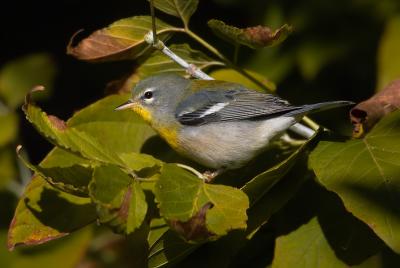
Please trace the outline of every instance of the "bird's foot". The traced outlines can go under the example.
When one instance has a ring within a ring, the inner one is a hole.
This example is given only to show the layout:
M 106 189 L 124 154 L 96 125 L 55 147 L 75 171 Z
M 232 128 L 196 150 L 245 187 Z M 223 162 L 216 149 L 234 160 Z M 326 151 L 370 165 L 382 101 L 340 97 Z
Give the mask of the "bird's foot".
M 224 169 L 217 169 L 219 170 L 211 171 L 206 171 L 202 174 L 205 182 L 208 183 L 212 182 L 217 176 L 224 172 Z

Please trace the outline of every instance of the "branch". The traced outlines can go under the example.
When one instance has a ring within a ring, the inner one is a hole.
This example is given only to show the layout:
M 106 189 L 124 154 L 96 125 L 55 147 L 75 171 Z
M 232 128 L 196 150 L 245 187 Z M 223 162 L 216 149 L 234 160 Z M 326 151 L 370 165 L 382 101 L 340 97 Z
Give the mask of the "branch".
M 213 78 L 209 76 L 205 73 L 199 68 L 193 64 L 190 64 L 183 59 L 177 55 L 172 51 L 160 40 L 155 41 L 153 37 L 153 31 L 151 31 L 146 34 L 144 39 L 147 43 L 152 45 L 155 48 L 159 50 L 174 61 L 175 62 L 185 69 L 187 73 L 196 78 L 206 80 L 214 80 Z

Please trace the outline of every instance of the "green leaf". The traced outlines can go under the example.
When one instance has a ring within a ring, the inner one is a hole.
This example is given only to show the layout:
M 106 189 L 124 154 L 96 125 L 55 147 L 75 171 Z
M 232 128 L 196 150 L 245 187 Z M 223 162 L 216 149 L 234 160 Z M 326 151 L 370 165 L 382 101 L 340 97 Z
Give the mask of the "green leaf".
M 22 104 L 25 96 L 31 88 L 40 84 L 46 86 L 50 91 L 52 87 L 56 72 L 56 67 L 50 55 L 42 53 L 44 54 L 31 54 L 8 63 L 0 70 L 0 97 L 4 99 L 8 106 L 15 108 Z M 47 95 L 41 95 L 41 97 L 45 97 Z
M 155 7 L 156 8 L 170 15 L 181 18 L 186 28 L 188 24 L 190 19 L 190 18 L 196 10 L 198 5 L 199 0 L 154 0 L 153 3 Z
M 330 246 L 324 235 L 324 231 L 322 230 L 317 218 L 315 217 L 298 229 L 285 236 L 279 237 L 276 242 L 275 254 L 274 259 L 272 264 L 272 268 L 296 267 L 303 268 L 336 267 L 341 267 L 345 268 L 350 266 L 336 257 L 335 252 Z M 368 259 L 366 265 L 361 267 L 378 267 L 373 264 L 373 266 L 368 266 Z M 332 224 L 337 223 L 337 219 L 332 219 Z M 344 227 L 349 228 L 349 225 Z
M 146 60 L 142 63 L 135 73 L 134 75 L 138 75 L 142 79 L 151 75 L 162 73 L 177 73 L 182 75 L 186 74 L 185 70 L 160 51 L 157 50 Z M 225 65 L 221 62 L 215 61 L 211 58 L 206 55 L 201 51 L 192 49 L 188 44 L 172 44 L 169 48 L 176 54 L 182 58 L 190 64 L 194 64 L 200 69 L 204 70 L 212 66 L 222 66 Z
M 100 222 L 106 223 L 115 228 L 119 233 L 130 234 L 141 226 L 147 213 L 147 205 L 144 192 L 139 182 L 124 172 L 119 168 L 115 166 L 102 166 L 96 168 L 93 175 L 93 179 L 89 187 L 91 198 L 96 204 Z
M 395 112 L 383 118 L 363 139 L 343 141 L 321 141 L 310 157 L 310 165 L 314 170 L 319 182 L 328 189 L 338 194 L 342 199 L 347 209 L 357 217 L 369 225 L 380 238 L 386 242 L 395 252 L 400 253 L 400 211 L 399 207 L 400 197 L 400 112 Z
M 276 85 L 262 75 L 255 72 L 248 70 L 244 70 L 257 80 L 264 85 L 265 89 L 259 85 L 255 83 L 245 76 L 237 71 L 232 69 L 224 68 L 223 69 L 219 69 L 210 73 L 210 76 L 217 80 L 227 81 L 241 84 L 247 88 L 256 90 L 264 92 L 266 87 L 269 91 L 274 92 L 276 89 Z
M 8 248 L 11 249 L 20 244 L 31 245 L 41 244 L 54 239 L 67 235 L 71 232 L 83 227 L 96 220 L 96 212 L 89 198 L 81 198 L 58 190 L 49 185 L 44 179 L 39 176 L 35 176 L 27 186 L 23 195 L 19 201 L 12 221 L 8 233 Z
M 90 242 L 93 236 L 91 228 L 86 228 L 68 237 L 61 240 L 52 242 L 47 245 L 37 246 L 33 249 L 16 250 L 9 253 L 5 247 L 0 247 L 0 258 L 2 267 L 15 268 L 23 268 L 27 267 L 34 268 L 52 267 L 65 268 L 77 267 L 88 248 Z M 0 244 L 3 245 L 6 243 L 7 236 L 5 232 L 0 232 Z
M 158 174 L 160 169 L 163 164 L 163 162 L 151 156 L 152 155 L 133 153 L 126 153 L 128 154 L 123 154 L 122 153 L 121 158 L 124 162 L 126 167 L 131 171 L 137 171 L 138 175 L 142 178 L 149 178 L 157 174 Z
M 18 130 L 18 120 L 19 122 L 17 115 L 14 113 L 1 114 L 1 111 L 0 114 L 0 124 L 1 128 L 0 135 L 0 148 L 6 145 L 16 139 L 17 134 Z
M 363 223 L 346 210 L 338 197 L 334 194 L 323 189 L 311 181 L 303 187 L 299 195 L 294 199 L 277 215 L 275 224 L 279 235 L 276 239 L 274 257 L 272 264 L 272 268 L 294 267 L 304 268 L 333 267 L 350 267 L 360 265 L 360 267 L 378 267 L 372 266 L 369 257 L 379 252 L 383 245 L 380 239 Z
M 67 122 L 67 126 L 75 129 L 88 135 L 95 137 L 100 141 L 102 146 L 107 148 L 108 151 L 112 151 L 119 155 L 135 152 L 140 152 L 143 145 L 147 140 L 155 135 L 155 131 L 135 113 L 129 110 L 123 111 L 114 111 L 114 109 L 122 103 L 127 101 L 130 96 L 126 95 L 112 95 L 104 98 L 86 107 L 72 116 Z
M 92 176 L 93 168 L 89 165 L 85 165 L 86 160 L 67 152 L 67 151 L 57 148 L 53 149 L 46 157 L 40 165 L 36 166 L 32 164 L 27 160 L 22 157 L 19 153 L 19 148 L 16 150 L 20 158 L 26 166 L 46 180 L 50 184 L 54 187 L 60 190 L 77 196 L 88 197 L 88 185 Z M 63 165 L 63 161 L 68 161 L 70 165 Z M 46 159 L 51 159 L 50 161 L 46 161 Z M 62 159 L 61 161 L 57 161 L 57 159 Z
M 135 59 L 141 55 L 149 49 L 150 45 L 145 42 L 144 38 L 147 33 L 152 30 L 151 17 L 149 16 L 136 16 L 116 21 L 107 27 L 96 31 L 86 38 L 79 42 L 74 48 L 70 43 L 67 49 L 67 53 L 81 60 L 90 61 L 102 61 Z M 156 21 L 158 37 L 162 40 L 166 40 L 175 29 L 175 28 L 157 19 Z
M 245 229 L 247 217 L 246 213 L 249 203 L 247 196 L 240 190 L 229 186 L 208 184 L 198 178 L 191 173 L 173 164 L 167 164 L 162 167 L 160 178 L 156 183 L 155 192 L 156 199 L 159 204 L 160 214 L 171 223 L 174 229 L 178 231 L 189 240 L 200 240 L 213 234 L 221 236 L 234 229 Z
M 28 120 L 35 126 L 37 130 L 51 142 L 60 147 L 71 152 L 78 154 L 85 158 L 105 163 L 110 163 L 124 166 L 125 164 L 115 151 L 110 148 L 112 146 L 104 146 L 105 141 L 101 142 L 101 134 L 100 137 L 90 135 L 86 132 L 82 131 L 77 128 L 68 126 L 65 122 L 55 116 L 48 115 L 39 108 L 30 102 L 30 98 L 28 95 L 27 101 L 23 107 L 23 109 Z M 120 130 L 114 129 L 114 139 L 117 139 Z
M 377 90 L 383 89 L 387 84 L 393 80 L 400 78 L 400 71 L 398 67 L 400 64 L 400 56 L 398 52 L 398 48 L 400 47 L 400 36 L 398 30 L 400 26 L 400 16 L 392 18 L 388 21 L 381 39 L 378 52 L 378 69 Z
M 249 47 L 255 49 L 277 45 L 278 44 L 285 40 L 292 31 L 292 27 L 286 24 L 276 30 L 273 30 L 265 26 L 259 26 L 244 28 L 239 28 L 225 24 L 223 21 L 213 19 L 208 21 L 208 25 L 216 35 L 225 40 L 231 43 L 238 45 L 244 45 Z
M 15 156 L 15 152 L 13 149 L 9 148 L 4 148 L 0 149 L 0 191 L 7 187 L 9 183 L 13 180 L 17 178 L 17 174 Z
M 96 165 L 97 163 L 94 162 L 86 159 L 62 149 L 55 146 L 41 162 L 39 165 L 43 168 L 48 168 L 57 167 L 61 168 L 74 166 L 75 165 L 79 165 L 83 167 L 87 167 L 88 168 Z

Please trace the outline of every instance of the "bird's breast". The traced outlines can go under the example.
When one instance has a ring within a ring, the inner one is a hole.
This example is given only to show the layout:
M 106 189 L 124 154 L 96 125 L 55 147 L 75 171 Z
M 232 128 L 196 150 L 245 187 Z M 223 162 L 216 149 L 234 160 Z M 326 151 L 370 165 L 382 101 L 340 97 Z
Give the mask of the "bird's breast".
M 219 122 L 206 124 L 198 126 L 186 126 L 179 131 L 177 144 L 180 152 L 189 158 L 211 168 L 225 168 L 232 169 L 242 166 L 266 148 L 272 139 L 279 135 L 297 121 L 291 117 L 280 117 L 266 120 L 252 121 L 243 120 L 228 122 Z

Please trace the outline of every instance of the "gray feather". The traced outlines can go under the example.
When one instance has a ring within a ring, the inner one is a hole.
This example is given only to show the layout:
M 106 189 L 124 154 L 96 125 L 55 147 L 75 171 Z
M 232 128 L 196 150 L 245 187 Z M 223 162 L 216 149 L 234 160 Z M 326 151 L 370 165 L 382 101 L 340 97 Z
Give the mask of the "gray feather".
M 291 105 L 283 99 L 269 94 L 265 94 L 241 88 L 234 90 L 204 90 L 188 97 L 178 105 L 176 112 L 176 117 L 180 123 L 187 125 L 196 125 L 220 121 L 229 121 L 251 119 L 257 117 L 271 115 L 284 112 L 292 111 L 300 108 Z M 220 106 L 222 108 L 211 113 L 208 112 Z
M 328 109 L 352 104 L 351 102 L 341 101 L 328 102 L 299 106 L 293 106 L 286 101 L 276 96 L 246 89 L 242 86 L 239 87 L 236 83 L 235 88 L 227 90 L 222 89 L 220 90 L 202 90 L 187 97 L 178 105 L 175 115 L 176 119 L 183 125 L 200 125 L 213 122 L 221 122 L 243 120 L 247 120 L 268 119 L 280 116 L 295 116 Z
M 291 116 L 293 116 L 301 114 L 305 114 L 318 112 L 326 110 L 345 106 L 353 105 L 354 103 L 355 102 L 347 101 L 332 101 L 328 102 L 325 102 L 301 106 L 301 108 L 295 111 L 290 112 L 286 115 Z

